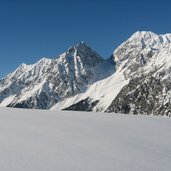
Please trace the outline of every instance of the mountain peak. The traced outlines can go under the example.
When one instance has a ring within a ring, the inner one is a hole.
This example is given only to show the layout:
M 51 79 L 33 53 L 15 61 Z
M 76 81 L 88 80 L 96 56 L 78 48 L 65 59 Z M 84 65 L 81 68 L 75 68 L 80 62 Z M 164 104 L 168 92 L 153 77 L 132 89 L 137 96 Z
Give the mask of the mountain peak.
M 79 42 L 79 43 L 75 45 L 70 47 L 69 49 L 74 48 L 78 49 L 79 48 L 89 48 L 85 42 L 83 41 Z
M 146 40 L 149 39 L 160 36 L 150 31 L 138 31 L 134 33 L 130 38 L 131 39 L 142 39 L 142 38 Z
M 86 46 L 87 48 L 87 45 L 85 41 L 82 41 L 77 45 L 82 46 Z
M 15 73 L 17 73 L 25 71 L 25 70 L 30 66 L 24 63 L 20 64 L 19 66 L 15 71 Z
M 52 59 L 44 57 L 40 59 L 36 64 L 40 64 L 38 65 L 45 64 L 49 64 L 52 60 Z
M 81 42 L 76 45 L 69 47 L 67 52 L 70 54 L 72 54 L 77 50 L 78 51 L 82 49 L 90 49 L 84 41 Z
M 126 66 L 128 75 L 131 73 L 131 74 L 138 71 L 137 70 L 145 65 L 150 61 L 152 57 L 158 55 L 159 53 L 165 49 L 165 47 L 169 45 L 171 41 L 171 36 L 167 35 L 159 35 L 154 33 L 150 31 L 139 31 L 135 33 L 130 37 L 130 38 L 119 46 L 114 52 L 114 57 L 116 64 L 117 68 L 121 65 L 124 69 Z
M 87 63 L 91 62 L 90 63 L 95 60 L 97 62 L 105 60 L 95 51 L 95 50 L 90 47 L 83 41 L 74 46 L 72 46 L 67 50 L 66 55 L 72 56 L 75 57 L 79 56 L 79 57 L 83 59 L 83 57 L 86 63 L 89 62 Z
M 131 41 L 136 42 L 134 41 L 150 41 L 154 42 L 158 44 L 163 44 L 163 45 L 167 44 L 171 42 L 171 35 L 170 33 L 166 34 L 157 34 L 153 32 L 149 31 L 139 31 L 135 32 L 128 40 Z M 150 42 L 146 42 L 148 43 Z
M 143 35 L 152 34 L 156 34 L 154 32 L 148 31 L 138 31 L 133 34 L 134 35 Z

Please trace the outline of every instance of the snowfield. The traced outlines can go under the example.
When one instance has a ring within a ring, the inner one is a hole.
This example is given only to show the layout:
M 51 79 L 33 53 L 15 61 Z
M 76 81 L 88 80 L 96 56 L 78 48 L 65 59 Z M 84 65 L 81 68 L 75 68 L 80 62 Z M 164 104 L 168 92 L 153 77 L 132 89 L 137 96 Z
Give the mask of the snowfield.
M 171 171 L 171 119 L 166 117 L 142 116 L 141 115 L 137 116 L 128 115 L 96 113 L 47 111 L 0 108 L 0 170 L 3 171 L 116 171 Z

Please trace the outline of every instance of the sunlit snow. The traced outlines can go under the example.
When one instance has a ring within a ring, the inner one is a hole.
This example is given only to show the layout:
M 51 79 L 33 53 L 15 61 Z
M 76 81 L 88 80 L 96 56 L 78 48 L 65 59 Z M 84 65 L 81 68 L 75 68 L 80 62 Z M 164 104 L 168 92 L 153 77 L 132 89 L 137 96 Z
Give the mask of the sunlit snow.
M 171 130 L 171 122 L 170 118 L 149 116 L 138 116 L 114 114 L 75 112 L 65 112 L 32 110 L 0 108 L 0 170 L 3 171 L 115 171 L 170 171 L 171 165 L 171 138 L 170 134 Z

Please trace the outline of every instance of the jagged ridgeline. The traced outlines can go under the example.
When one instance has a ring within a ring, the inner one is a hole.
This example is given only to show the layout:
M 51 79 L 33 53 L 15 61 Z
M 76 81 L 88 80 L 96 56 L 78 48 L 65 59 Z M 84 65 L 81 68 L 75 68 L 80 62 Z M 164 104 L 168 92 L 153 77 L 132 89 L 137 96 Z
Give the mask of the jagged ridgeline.
M 86 90 L 89 85 L 99 80 L 107 77 L 113 73 L 114 71 L 112 64 L 104 59 L 97 53 L 83 42 L 82 42 L 77 45 L 69 48 L 67 52 L 54 59 L 43 58 L 36 63 L 32 65 L 28 65 L 24 64 L 20 65 L 14 72 L 8 75 L 2 80 L 0 82 L 0 105 L 3 106 L 24 108 L 49 109 L 58 102 L 62 100 L 80 93 Z
M 131 37 L 117 48 L 111 56 L 110 58 L 106 59 L 103 58 L 83 42 L 68 49 L 69 50 L 55 59 L 42 59 L 33 65 L 28 65 L 22 64 L 17 70 L 10 74 L 0 81 L 0 105 L 3 106 L 58 110 L 72 110 L 91 111 L 112 112 L 130 114 L 143 114 L 164 115 L 171 116 L 171 34 L 159 35 L 155 34 L 155 33 L 142 31 L 134 33 Z

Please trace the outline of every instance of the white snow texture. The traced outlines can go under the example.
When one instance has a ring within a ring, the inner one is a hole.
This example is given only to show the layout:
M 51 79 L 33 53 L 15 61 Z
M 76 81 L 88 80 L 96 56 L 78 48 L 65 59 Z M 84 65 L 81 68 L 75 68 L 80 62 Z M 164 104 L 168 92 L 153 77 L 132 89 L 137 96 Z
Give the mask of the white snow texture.
M 5 108 L 0 108 L 0 170 L 3 171 L 115 171 L 170 171 L 171 167 L 171 138 L 170 134 L 171 130 L 170 118 L 166 117 L 124 115 L 116 114 L 93 113 L 79 112 L 65 112 L 34 110 L 13 109 Z

